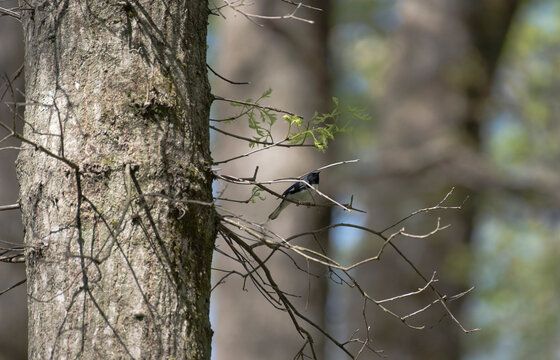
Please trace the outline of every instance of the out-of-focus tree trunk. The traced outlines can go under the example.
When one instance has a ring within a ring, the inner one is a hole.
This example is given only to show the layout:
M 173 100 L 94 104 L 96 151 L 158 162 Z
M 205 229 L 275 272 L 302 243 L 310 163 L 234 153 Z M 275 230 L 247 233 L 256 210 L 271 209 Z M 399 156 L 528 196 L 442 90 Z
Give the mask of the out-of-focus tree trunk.
M 0 296 L 0 359 L 26 359 L 26 331 L 27 327 L 25 285 L 24 284 Z M 23 50 L 21 24 L 15 18 L 4 16 L 0 18 L 0 74 L 4 74 L 10 79 L 17 76 L 23 60 Z M 17 203 L 19 190 L 16 177 L 14 161 L 17 155 L 17 150 L 7 150 L 11 147 L 17 147 L 20 143 L 15 139 L 9 139 L 0 143 L 0 206 Z M 21 72 L 15 80 L 10 82 L 2 75 L 0 82 L 0 121 L 6 124 L 12 124 L 15 117 L 18 127 L 21 123 L 17 117 L 22 112 L 13 113 L 15 107 L 12 103 L 25 101 L 17 89 L 23 90 L 23 76 Z M 18 209 L 0 212 L 0 247 L 5 249 L 23 245 L 21 217 Z M 6 263 L 0 262 L 0 291 L 7 289 L 25 278 L 25 266 L 21 264 Z M 17 6 L 17 1 L 4 1 L 0 6 L 9 9 Z M 0 139 L 6 135 L 6 131 L 0 131 Z
M 466 290 L 469 281 L 468 244 L 476 214 L 476 193 L 491 185 L 489 175 L 478 161 L 480 148 L 478 129 L 497 63 L 512 17 L 520 1 L 501 0 L 485 1 L 408 0 L 398 4 L 402 26 L 393 39 L 390 70 L 387 80 L 387 93 L 383 103 L 384 112 L 379 125 L 381 176 L 371 186 L 370 210 L 372 227 L 378 229 L 420 208 L 434 205 L 454 186 L 459 186 L 450 202 L 458 205 L 468 193 L 472 198 L 463 211 L 441 213 L 444 222 L 452 225 L 451 229 L 427 240 L 397 240 L 397 243 L 428 277 L 436 269 L 440 281 L 437 286 L 449 294 Z M 456 359 L 460 357 L 459 337 L 462 333 L 449 318 L 441 318 L 443 311 L 430 311 L 418 317 L 418 323 L 426 324 L 428 329 L 423 332 L 413 331 L 391 317 L 379 316 L 374 329 L 374 338 L 389 356 L 400 359 Z M 385 257 L 375 271 L 362 271 L 360 278 L 371 277 L 377 299 L 417 289 L 423 285 L 414 272 L 401 260 L 391 255 Z M 428 232 L 435 223 L 435 218 L 421 217 L 407 224 L 407 230 L 414 233 Z M 431 298 L 420 296 L 405 301 L 411 306 L 395 307 L 404 311 L 423 308 Z M 456 314 L 461 314 L 460 303 L 454 302 L 450 305 Z
M 329 110 L 330 88 L 326 62 L 329 1 L 316 1 L 310 3 L 324 10 L 320 12 L 301 10 L 296 15 L 315 20 L 315 24 L 308 24 L 292 20 L 255 21 L 264 27 L 259 27 L 242 16 L 224 10 L 227 19 L 220 20 L 218 33 L 219 45 L 214 67 L 217 72 L 235 81 L 249 81 L 251 85 L 231 85 L 214 77 L 213 92 L 218 95 L 238 99 L 256 98 L 268 88 L 272 88 L 272 98 L 266 104 L 298 113 L 309 119 L 315 111 L 322 112 Z M 213 292 L 213 319 L 216 330 L 214 347 L 216 359 L 290 359 L 302 345 L 302 341 L 286 313 L 277 310 L 248 284 L 249 292 L 242 291 L 242 281 L 231 277 Z M 242 177 L 252 176 L 255 166 L 259 166 L 258 180 L 297 176 L 326 164 L 328 160 L 314 149 L 277 148 L 226 164 L 220 164 L 221 172 Z M 310 270 L 324 277 L 316 279 L 294 268 L 293 262 L 283 256 L 270 261 L 272 271 L 282 287 L 291 293 L 300 295 L 302 299 L 292 298 L 304 312 L 322 326 L 326 296 L 325 270 L 310 264 Z M 275 231 L 286 236 L 323 226 L 329 222 L 329 212 L 324 209 L 290 206 L 275 220 L 268 224 Z M 224 206 L 236 213 L 259 222 L 265 222 L 269 213 L 278 205 L 279 200 L 267 194 L 266 201 L 248 205 L 237 205 L 224 202 Z M 218 161 L 250 150 L 246 142 L 215 134 L 213 157 Z M 252 13 L 268 15 L 283 15 L 295 9 L 281 2 L 263 1 L 247 10 Z M 244 118 L 234 124 L 223 126 L 224 130 L 251 137 L 252 133 Z M 248 198 L 250 188 L 235 188 L 230 185 L 223 196 L 239 199 Z M 215 106 L 213 117 L 222 118 L 232 114 L 230 106 Z M 275 141 L 281 140 L 285 134 L 285 125 L 279 115 Z M 214 266 L 225 269 L 233 265 L 217 254 Z M 322 337 L 316 337 L 317 357 L 322 358 Z M 322 174 L 320 189 L 325 189 L 329 179 Z M 284 183 L 273 187 L 280 193 L 290 184 Z M 300 259 L 299 263 L 305 270 L 308 265 Z M 308 247 L 317 245 L 306 239 Z M 326 239 L 321 239 L 322 246 L 327 247 Z
M 33 359 L 106 359 L 123 358 L 146 359 L 210 359 L 211 332 L 209 318 L 210 268 L 216 230 L 211 188 L 208 119 L 211 99 L 206 71 L 206 33 L 208 10 L 206 1 L 172 1 L 127 2 L 119 1 L 95 2 L 71 1 L 59 2 L 21 1 L 29 10 L 23 11 L 25 50 L 26 125 L 24 131 L 25 145 L 18 158 L 18 178 L 21 186 L 20 199 L 25 231 L 29 326 L 29 357 Z

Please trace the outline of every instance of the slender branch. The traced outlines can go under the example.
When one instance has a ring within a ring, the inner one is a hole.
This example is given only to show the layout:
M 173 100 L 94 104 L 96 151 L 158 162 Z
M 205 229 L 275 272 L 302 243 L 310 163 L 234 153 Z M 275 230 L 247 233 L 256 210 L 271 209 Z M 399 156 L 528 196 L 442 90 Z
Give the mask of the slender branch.
M 8 288 L 1 291 L 0 290 L 0 295 L 2 295 L 7 292 L 25 283 L 26 281 L 26 279 L 24 279 L 16 283 Z
M 348 160 L 332 163 L 325 166 L 319 168 L 314 171 L 321 171 L 328 168 L 332 167 L 349 163 L 355 163 L 360 161 L 360 159 L 355 159 L 351 160 Z
M 448 228 L 452 225 L 446 225 L 442 227 L 440 225 L 440 219 L 438 216 L 436 228 L 435 229 L 428 233 L 418 235 L 406 233 L 404 231 L 404 227 L 400 232 L 400 234 L 406 237 L 412 238 L 423 239 L 427 238 L 440 231 Z
M 0 126 L 9 132 L 11 136 L 16 138 L 23 142 L 28 144 L 32 146 L 36 149 L 64 163 L 70 167 L 75 170 L 79 170 L 79 166 L 75 163 L 62 156 L 56 154 L 42 146 L 28 139 L 13 129 L 4 124 L 5 123 L 0 122 Z
M 323 11 L 323 9 L 304 4 L 301 2 L 296 3 L 296 2 L 289 0 L 280 0 L 283 2 L 296 6 L 301 6 L 301 7 L 317 11 Z
M 280 109 L 272 107 L 260 105 L 260 104 L 243 101 L 232 99 L 231 99 L 216 95 L 213 95 L 214 100 L 216 100 L 234 103 L 259 108 L 264 110 L 268 110 L 289 115 L 292 116 L 296 116 L 300 118 L 304 118 L 301 116 L 295 113 Z
M 453 186 L 451 189 L 439 203 L 433 207 L 425 208 L 417 210 L 405 217 L 393 224 L 387 227 L 380 232 L 383 233 L 392 228 L 402 223 L 412 217 L 420 213 L 426 212 L 430 212 L 435 210 L 448 209 L 454 209 L 461 210 L 464 205 L 469 197 L 467 196 L 464 200 L 462 204 L 458 206 L 441 206 L 449 197 L 453 192 L 455 188 Z
M 12 10 L 1 7 L 0 8 L 0 16 L 10 16 L 16 19 L 21 22 L 21 14 L 18 13 Z
M 244 85 L 251 84 L 248 82 L 236 82 L 228 79 L 224 77 L 211 68 L 207 63 L 207 67 L 214 75 L 227 82 L 234 85 Z
M 261 145 L 274 145 L 280 147 L 314 147 L 314 145 L 310 144 L 280 144 L 272 142 L 262 141 L 257 140 L 245 137 L 231 133 L 227 132 L 209 124 L 209 128 L 225 135 L 232 137 L 250 142 Z
M 20 204 L 18 203 L 14 203 L 16 204 L 6 205 L 0 206 L 0 211 L 13 210 L 19 209 L 20 208 Z
M 314 24 L 313 20 L 306 19 L 295 15 L 300 8 L 305 7 L 312 9 L 318 9 L 303 4 L 302 2 L 297 3 L 292 1 L 283 1 L 289 4 L 296 6 L 293 11 L 285 15 L 275 16 L 267 16 L 255 14 L 252 14 L 240 9 L 242 7 L 248 5 L 241 1 L 235 1 L 223 0 L 225 4 L 231 8 L 234 11 L 244 16 L 245 18 L 258 26 L 262 27 L 263 25 L 257 23 L 254 19 L 276 20 L 291 19 L 304 22 L 310 24 Z M 221 6 L 223 7 L 213 9 L 223 16 L 220 10 L 225 6 Z
M 296 16 L 295 17 L 295 13 L 298 11 L 302 4 L 301 1 L 294 10 L 290 13 L 286 15 L 276 16 L 270 16 L 260 15 L 242 12 L 243 15 L 247 17 L 262 19 L 267 20 L 273 20 L 292 19 L 304 22 L 310 24 L 314 24 L 314 21 Z M 223 0 L 226 1 L 228 0 Z
M 416 295 L 420 293 L 425 291 L 431 284 L 437 282 L 438 280 L 434 277 L 436 276 L 436 272 L 434 271 L 431 278 L 429 282 L 428 282 L 422 287 L 415 291 L 403 294 L 381 300 L 375 300 L 375 302 L 380 304 L 383 303 L 390 302 L 412 296 L 412 295 Z
M 287 141 L 289 139 L 285 139 L 278 142 L 265 146 L 266 147 L 256 149 L 240 155 L 224 160 L 218 161 L 213 162 L 213 165 L 216 165 L 229 162 L 235 160 L 242 158 L 247 157 L 255 153 L 275 147 L 280 146 Z
M 11 263 L 24 263 L 25 261 L 24 251 L 23 248 L 13 248 L 15 249 L 11 249 L 7 250 L 0 255 L 0 262 Z M 9 253 L 7 255 L 3 255 L 7 253 Z

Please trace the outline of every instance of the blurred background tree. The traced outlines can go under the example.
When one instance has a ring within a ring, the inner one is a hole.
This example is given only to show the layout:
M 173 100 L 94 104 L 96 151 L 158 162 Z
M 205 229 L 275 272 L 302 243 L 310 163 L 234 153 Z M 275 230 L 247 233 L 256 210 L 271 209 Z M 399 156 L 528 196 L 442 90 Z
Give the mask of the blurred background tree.
M 560 284 L 558 277 L 560 250 L 560 127 L 558 105 L 560 54 L 560 4 L 555 0 L 466 0 L 456 1 L 434 0 L 336 0 L 305 2 L 325 10 L 301 13 L 317 22 L 313 25 L 291 20 L 250 21 L 239 13 L 224 10 L 225 19 L 215 18 L 209 40 L 209 64 L 228 79 L 252 82 L 248 85 L 231 85 L 211 75 L 214 94 L 239 99 L 256 98 L 270 87 L 274 91 L 267 104 L 310 116 L 316 111 L 329 111 L 331 96 L 338 96 L 343 104 L 367 108 L 373 121 L 353 123 L 354 132 L 340 136 L 325 155 L 308 150 L 276 149 L 249 160 L 223 165 L 224 171 L 242 177 L 251 176 L 257 164 L 260 179 L 294 176 L 340 159 L 361 158 L 360 164 L 330 170 L 321 176 L 321 189 L 341 200 L 354 193 L 356 206 L 369 210 L 367 215 L 292 207 L 271 225 L 286 234 L 341 220 L 380 229 L 419 208 L 435 204 L 453 186 L 457 187 L 453 200 L 459 203 L 470 194 L 464 211 L 440 214 L 453 227 L 429 240 L 405 240 L 398 244 L 426 272 L 438 271 L 439 285 L 448 292 L 459 292 L 473 285 L 477 288 L 461 302 L 451 304 L 467 327 L 479 327 L 483 330 L 466 336 L 436 308 L 419 319 L 429 327 L 423 331 L 414 331 L 374 309 L 368 308 L 376 348 L 395 359 L 551 359 L 560 357 Z M 244 293 L 240 279 L 230 278 L 213 293 L 214 359 L 285 359 L 294 356 L 300 341 L 288 320 L 250 288 Z M 363 326 L 360 303 L 341 287 L 320 279 L 311 279 L 293 268 L 289 261 L 279 261 L 273 266 L 289 289 L 300 294 L 312 317 L 342 339 Z M 25 295 L 22 287 L 0 296 L 0 358 L 12 359 L 25 358 Z M 377 298 L 392 296 L 421 286 L 400 260 L 388 252 L 382 261 L 363 267 L 354 273 Z M 14 74 L 22 61 L 19 23 L 11 18 L 0 18 L 0 73 Z M 354 231 L 332 231 L 321 241 L 334 257 L 351 260 L 372 249 L 371 244 Z M 0 151 L 1 204 L 13 203 L 15 191 L 14 151 Z M 215 161 L 249 150 L 244 142 L 236 142 L 213 132 Z M 21 236 L 16 214 L 4 212 L 0 214 L 0 241 L 18 242 Z M 269 195 L 265 201 L 236 209 L 248 217 L 262 222 L 278 202 Z M 0 290 L 23 278 L 23 265 L 0 264 Z M 259 0 L 248 12 L 264 15 L 283 15 L 286 4 L 278 0 Z M 405 225 L 410 232 L 423 232 L 433 225 L 433 217 L 423 216 Z M 402 311 L 425 305 L 431 300 L 420 296 L 398 305 Z M 227 188 L 222 195 L 241 199 L 251 190 Z M 323 359 L 341 359 L 343 355 L 325 343 Z M 229 106 L 214 106 L 214 118 L 228 117 Z M 245 134 L 246 122 L 227 128 L 237 134 Z M 0 114 L 4 122 L 12 116 L 5 105 Z M 216 267 L 230 266 L 216 255 Z M 0 6 L 9 8 L 16 3 L 2 2 Z
M 7 106 L 5 102 L 23 101 L 23 95 L 16 90 L 24 88 L 23 74 L 9 87 L 5 77 L 12 78 L 20 69 L 23 63 L 23 40 L 21 23 L 10 17 L 0 16 L 0 121 L 11 125 L 14 115 L 12 111 L 13 105 Z M 27 317 L 25 284 L 0 296 L 0 359 L 25 359 L 27 342 Z M 0 205 L 15 204 L 18 200 L 19 188 L 17 183 L 14 163 L 17 156 L 17 150 L 9 148 L 19 146 L 19 142 L 14 139 L 9 139 L 0 143 Z M 23 242 L 23 227 L 21 223 L 21 214 L 17 211 L 0 211 L 0 248 L 8 248 Z M 0 293 L 25 278 L 25 264 L 12 264 L 0 262 Z M 0 1 L 0 7 L 11 8 L 17 6 L 17 1 Z M 4 138 L 7 133 L 1 133 L 0 138 Z
M 210 74 L 213 94 L 237 100 L 257 99 L 268 89 L 272 89 L 271 98 L 262 100 L 262 104 L 288 110 L 309 118 L 316 112 L 327 112 L 330 106 L 330 77 L 325 60 L 327 56 L 327 31 L 330 1 L 313 1 L 305 3 L 320 7 L 321 11 L 302 9 L 297 15 L 313 20 L 314 24 L 297 21 L 275 20 L 248 18 L 228 7 L 219 11 L 223 17 L 216 17 L 211 27 L 215 29 L 209 40 L 209 59 L 212 69 L 229 79 L 250 84 L 233 84 Z M 291 348 L 294 356 L 302 341 L 286 313 L 275 310 L 249 281 L 245 282 L 238 278 L 230 277 L 212 293 L 212 319 L 215 330 L 214 341 L 214 356 L 218 359 L 262 359 L 265 353 L 268 360 L 285 359 Z M 250 178 L 258 165 L 258 180 L 298 176 L 327 163 L 314 148 L 275 148 L 230 163 L 218 164 L 221 173 Z M 312 279 L 296 268 L 288 257 L 272 258 L 269 265 L 282 287 L 290 293 L 303 295 L 298 303 L 307 309 L 306 315 L 322 326 L 326 298 L 326 278 Z M 269 224 L 271 228 L 284 234 L 294 234 L 329 225 L 329 212 L 320 208 L 310 211 L 304 207 L 292 206 Z M 278 204 L 279 200 L 266 194 L 266 202 L 259 201 L 255 204 L 235 204 L 223 202 L 232 213 L 263 223 Z M 213 160 L 218 161 L 250 151 L 247 142 L 213 131 Z M 294 9 L 293 5 L 279 1 L 259 1 L 249 9 L 239 8 L 250 13 L 272 16 L 289 13 Z M 256 134 L 249 128 L 245 118 L 230 124 L 215 121 L 211 124 L 223 130 L 249 138 Z M 229 199 L 248 199 L 252 193 L 249 186 L 231 186 L 227 188 L 216 188 L 215 192 Z M 229 118 L 239 112 L 239 108 L 233 107 L 227 103 L 214 103 L 212 116 L 217 119 Z M 243 269 L 234 261 L 216 252 L 213 265 L 220 269 Z M 279 118 L 273 132 L 276 142 L 286 135 L 286 123 Z M 299 267 L 319 273 L 321 267 L 301 261 Z M 318 358 L 323 358 L 322 337 L 317 336 Z M 281 194 L 288 185 L 284 183 L 272 186 Z M 306 245 L 317 249 L 318 245 L 309 236 Z M 217 248 L 225 251 L 227 245 L 219 238 Z M 322 238 L 318 240 L 323 248 L 328 246 L 326 239 Z M 214 272 L 217 279 L 224 273 Z
M 517 235 L 522 243 L 530 233 L 546 255 L 558 238 L 554 232 L 558 219 L 558 152 L 544 162 L 527 155 L 537 150 L 543 155 L 551 155 L 557 147 L 558 121 L 552 118 L 553 103 L 545 104 L 544 98 L 553 99 L 554 78 L 553 73 L 540 77 L 541 95 L 522 101 L 520 92 L 536 94 L 528 88 L 534 80 L 529 73 L 543 67 L 553 70 L 554 32 L 560 19 L 553 1 L 433 1 L 333 1 L 327 26 L 329 49 L 326 60 L 332 79 L 332 94 L 355 106 L 367 106 L 374 121 L 353 124 L 355 132 L 336 141 L 334 154 L 329 154 L 328 160 L 361 157 L 362 163 L 322 179 L 322 185 L 331 181 L 337 186 L 330 189 L 341 197 L 354 193 L 359 204 L 368 208 L 370 216 L 345 215 L 335 209 L 331 219 L 372 226 L 378 229 L 415 209 L 435 202 L 452 186 L 457 186 L 456 201 L 470 194 L 466 209 L 446 218 L 452 225 L 451 230 L 427 242 L 406 243 L 406 251 L 427 270 L 437 269 L 444 287 L 458 291 L 472 284 L 480 288 L 461 306 L 463 318 L 471 325 L 478 326 L 479 316 L 489 325 L 489 314 L 478 315 L 480 311 L 502 313 L 499 302 L 491 309 L 487 297 L 502 293 L 501 287 L 515 285 L 495 278 L 489 288 L 482 286 L 498 273 L 514 278 L 512 271 L 499 270 L 503 254 L 487 245 L 500 239 L 513 246 L 501 228 Z M 478 333 L 466 336 L 436 310 L 423 318 L 430 328 L 422 333 L 414 332 L 382 314 L 373 314 L 375 339 L 388 355 L 398 359 L 415 358 L 446 359 L 466 357 L 492 358 L 502 339 L 510 328 L 497 322 Z M 398 260 L 389 258 L 357 270 L 362 281 L 368 283 L 379 297 L 394 295 L 412 286 L 418 286 Z M 336 286 L 330 286 L 325 310 L 327 326 L 342 338 L 362 326 L 358 305 Z M 331 252 L 350 259 L 373 248 L 352 231 L 331 231 Z M 525 207 L 515 212 L 514 219 L 537 208 L 546 215 L 546 221 L 533 213 L 540 226 L 548 225 L 549 236 L 535 234 L 535 225 L 521 233 L 504 222 L 503 215 L 515 207 Z M 531 120 L 516 124 L 529 107 L 550 117 L 544 136 L 552 139 L 543 143 Z M 545 314 L 554 331 L 547 327 L 548 336 L 532 336 L 552 345 L 559 336 L 558 321 Z M 281 68 L 252 57 L 262 73 L 273 79 Z M 513 346 L 508 354 L 523 353 L 519 334 L 507 342 Z M 419 231 L 427 229 L 426 217 L 408 225 Z M 552 295 L 557 287 L 545 282 L 538 293 Z M 519 146 L 525 158 L 514 166 L 511 157 Z M 403 310 L 426 304 L 427 299 L 419 298 L 417 303 L 403 304 Z M 516 86 L 517 99 L 503 97 L 511 85 Z M 325 358 L 336 359 L 343 356 L 330 347 Z M 519 264 L 516 270 L 525 273 L 529 264 Z M 517 72 L 527 74 L 512 84 Z M 487 239 L 488 226 L 493 228 L 492 240 Z M 518 58 L 517 45 L 524 51 L 524 58 Z M 530 56 L 535 58 L 531 69 L 526 68 Z M 271 48 L 282 48 L 282 41 L 276 41 Z M 552 313 L 558 309 L 560 305 L 551 304 Z M 531 303 L 517 299 L 519 306 Z M 528 314 L 536 325 L 540 321 Z M 535 295 L 527 290 L 527 299 Z M 544 278 L 534 273 L 533 278 Z

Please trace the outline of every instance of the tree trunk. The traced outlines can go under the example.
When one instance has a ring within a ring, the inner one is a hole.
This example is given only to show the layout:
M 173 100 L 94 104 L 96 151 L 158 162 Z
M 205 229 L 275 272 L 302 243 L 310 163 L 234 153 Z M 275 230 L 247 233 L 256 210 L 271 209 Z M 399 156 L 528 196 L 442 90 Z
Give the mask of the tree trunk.
M 211 338 L 209 319 L 210 268 L 215 232 L 211 186 L 208 123 L 210 96 L 206 70 L 206 30 L 208 10 L 206 1 L 163 1 L 51 2 L 31 1 L 32 10 L 23 12 L 27 108 L 25 112 L 24 149 L 20 154 L 17 165 L 25 233 L 29 319 L 29 357 L 33 359 L 64 358 L 209 359 Z
M 13 124 L 15 106 L 6 104 L 22 103 L 25 99 L 14 89 L 23 89 L 23 76 L 15 78 L 23 58 L 23 53 L 21 23 L 14 19 L 3 15 L 0 19 L 0 44 L 4 50 L 0 52 L 0 73 L 5 74 L 0 82 L 0 122 L 7 124 Z M 26 345 L 27 347 L 26 330 L 27 332 L 25 284 L 0 295 L 0 359 L 20 360 L 27 359 Z M 0 145 L 0 204 L 4 205 L 17 203 L 19 189 L 15 175 L 15 159 L 18 153 L 8 150 L 10 146 L 17 147 L 21 144 L 17 139 L 6 139 Z M 0 247 L 4 248 L 23 245 L 22 233 L 21 214 L 15 211 L 0 211 Z M 0 262 L 0 292 L 12 286 L 25 278 L 25 267 L 21 264 L 17 264 Z M 1 7 L 10 9 L 18 5 L 13 1 L 3 1 Z M 10 255 L 2 251 L 0 257 Z M 5 76 L 11 79 L 11 85 L 7 82 Z M 2 130 L 2 137 L 8 134 Z

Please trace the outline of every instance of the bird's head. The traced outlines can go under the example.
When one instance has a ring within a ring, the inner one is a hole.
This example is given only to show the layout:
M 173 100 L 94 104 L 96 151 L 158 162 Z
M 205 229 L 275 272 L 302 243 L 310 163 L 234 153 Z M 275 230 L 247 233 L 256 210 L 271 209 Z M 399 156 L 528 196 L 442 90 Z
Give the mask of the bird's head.
M 306 176 L 306 182 L 311 185 L 319 184 L 319 171 L 313 171 Z

